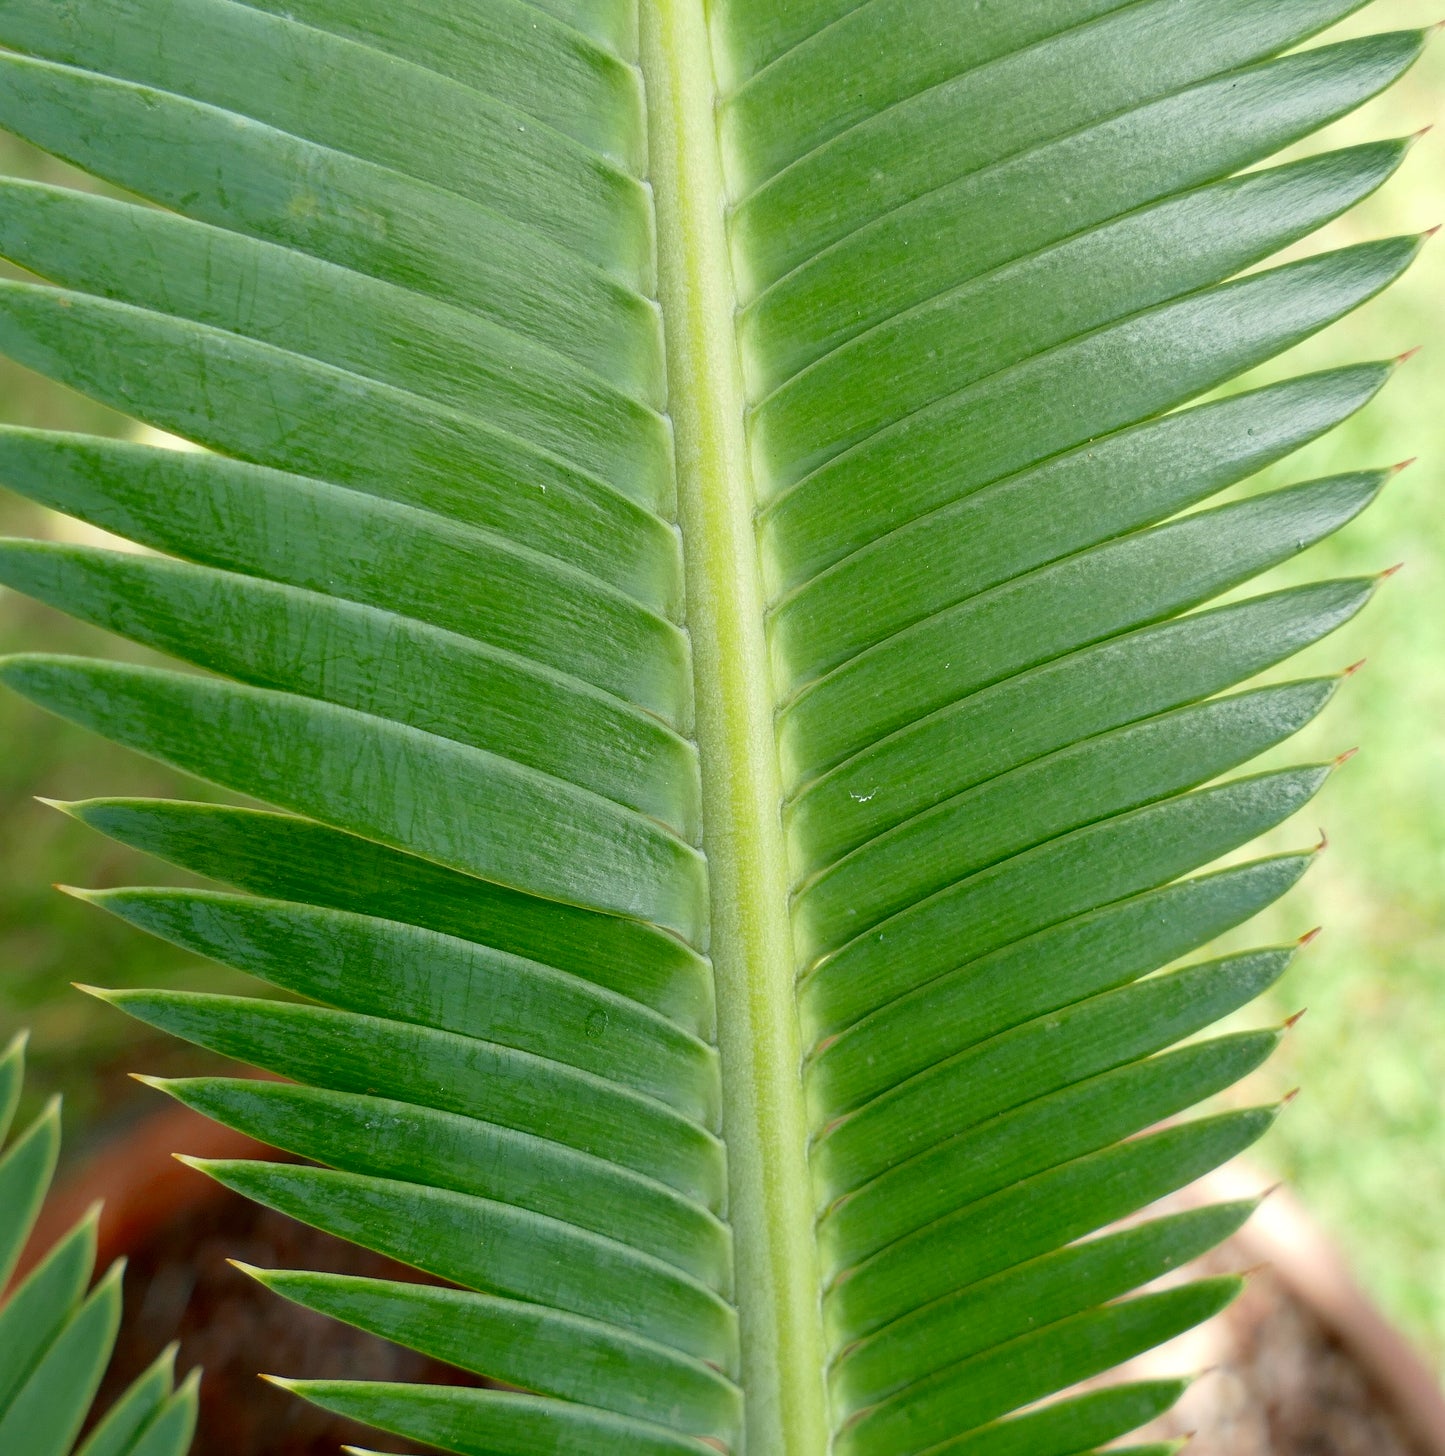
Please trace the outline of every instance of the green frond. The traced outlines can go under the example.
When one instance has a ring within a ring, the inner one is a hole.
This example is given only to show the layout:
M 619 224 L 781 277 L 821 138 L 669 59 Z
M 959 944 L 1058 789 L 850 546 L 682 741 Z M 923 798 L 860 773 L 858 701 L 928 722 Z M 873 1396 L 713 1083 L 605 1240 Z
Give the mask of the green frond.
M 18 1105 L 24 1069 L 25 1038 L 20 1034 L 0 1055 L 0 1297 L 0 1450 L 32 1456 L 185 1456 L 196 1424 L 198 1371 L 176 1386 L 173 1377 L 175 1346 L 164 1351 L 97 1423 L 83 1442 L 76 1441 L 111 1357 L 120 1322 L 122 1262 L 112 1265 L 92 1288 L 99 1208 L 93 1208 L 4 1293 L 32 1231 L 54 1172 L 59 1149 L 59 1106 L 51 1102 L 28 1128 L 5 1144 Z
M 1237 1230 L 1249 1206 L 1146 1212 L 1257 1140 L 1278 1113 L 1235 1089 L 1278 1044 L 1281 1028 L 1209 1034 L 1274 983 L 1298 947 L 1207 951 L 1291 888 L 1313 853 L 1240 854 L 1311 800 L 1335 764 L 1248 767 L 1313 721 L 1345 674 L 1289 679 L 1272 671 L 1355 616 L 1380 578 L 1250 586 L 1366 510 L 1393 472 L 1375 463 L 1265 491 L 1238 488 L 1364 408 L 1395 366 L 1358 362 L 1239 390 L 1232 383 L 1375 296 L 1406 269 L 1422 240 L 1390 237 L 1307 255 L 1297 245 L 1390 179 L 1410 144 L 1397 139 L 1270 161 L 1392 83 L 1425 43 L 1417 31 L 1311 44 L 1359 0 L 1023 0 L 979 8 L 938 0 L 12 0 L 0 14 L 0 123 L 136 199 L 0 179 L 0 253 L 45 281 L 0 283 L 0 349 L 197 450 L 11 428 L 0 432 L 0 483 L 145 549 L 0 542 L 0 583 L 175 659 L 177 669 L 41 656 L 9 658 L 0 677 L 38 703 L 254 805 L 96 799 L 59 808 L 217 888 L 74 892 L 130 923 L 287 993 L 96 992 L 136 1018 L 284 1080 L 206 1077 L 156 1083 L 175 1099 L 305 1161 L 197 1163 L 224 1185 L 453 1286 L 248 1268 L 274 1294 L 504 1385 L 504 1390 L 278 1380 L 322 1407 L 454 1453 L 617 1452 L 831 1456 L 1076 1456 L 1111 1449 L 1179 1397 L 1177 1381 L 1064 1393 L 1220 1310 L 1239 1281 L 1157 1282 Z M 124 1412 L 189 1410 L 186 1391 L 126 1399 L 84 1456 L 144 1455 Z M 43 1119 L 0 1171 L 34 1189 L 54 1132 Z

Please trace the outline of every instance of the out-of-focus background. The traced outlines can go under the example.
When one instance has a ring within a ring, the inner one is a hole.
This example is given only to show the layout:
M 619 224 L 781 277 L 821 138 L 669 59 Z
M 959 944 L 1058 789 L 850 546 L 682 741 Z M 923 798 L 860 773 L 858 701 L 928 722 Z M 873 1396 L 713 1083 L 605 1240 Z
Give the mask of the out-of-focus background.
M 1293 761 L 1328 759 L 1358 745 L 1361 750 L 1302 817 L 1273 836 L 1277 847 L 1313 844 L 1324 827 L 1331 842 L 1300 889 L 1248 932 L 1251 942 L 1292 939 L 1316 924 L 1325 927 L 1254 1021 L 1310 1011 L 1276 1059 L 1247 1089 L 1252 1100 L 1304 1088 L 1255 1158 L 1285 1178 L 1345 1248 L 1365 1285 L 1445 1370 L 1445 238 L 1438 240 L 1394 290 L 1268 369 L 1268 377 L 1424 349 L 1358 419 L 1245 489 L 1419 456 L 1366 517 L 1275 579 L 1366 573 L 1404 562 L 1361 619 L 1289 667 L 1291 676 L 1333 671 L 1367 657 L 1320 723 L 1286 749 Z M 176 876 L 86 831 L 33 796 L 69 799 L 130 793 L 214 797 L 214 793 L 0 694 L 0 1038 L 21 1024 L 33 1027 L 32 1095 L 64 1091 L 70 1156 L 157 1100 L 124 1076 L 133 1067 L 156 1073 L 199 1067 L 198 1054 L 147 1034 L 69 987 L 74 980 L 116 986 L 182 983 L 220 989 L 241 978 L 186 957 L 49 888 L 53 882 L 90 886 L 174 880 Z M 1386 190 L 1300 251 L 1383 235 L 1423 231 L 1445 220 L 1445 126 L 1420 142 Z M 1403 84 L 1306 148 L 1413 133 L 1445 116 L 1445 36 Z M 0 366 L 0 420 L 131 435 L 134 424 L 7 363 Z M 139 653 L 15 596 L 0 594 L 0 648 Z M 91 540 L 100 535 L 0 492 L 0 533 Z M 1339 33 L 1424 26 L 1440 20 L 1441 0 L 1381 0 Z M 88 186 L 66 167 L 0 137 L 0 171 Z

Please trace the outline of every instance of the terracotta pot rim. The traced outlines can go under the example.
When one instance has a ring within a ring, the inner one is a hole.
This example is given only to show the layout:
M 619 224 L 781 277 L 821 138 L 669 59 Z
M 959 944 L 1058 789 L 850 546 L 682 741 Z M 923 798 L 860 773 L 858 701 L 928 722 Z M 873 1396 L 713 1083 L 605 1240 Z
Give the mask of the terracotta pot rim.
M 228 1195 L 224 1186 L 178 1160 L 178 1154 L 217 1160 L 276 1154 L 261 1143 L 182 1106 L 170 1105 L 142 1115 L 133 1124 L 106 1137 L 88 1157 L 53 1187 L 18 1264 L 13 1281 L 23 1278 L 78 1221 L 99 1208 L 96 1266 L 101 1271 L 142 1243 L 148 1235 L 185 1213 L 220 1202 Z
M 1185 1192 L 1193 1206 L 1263 1197 L 1263 1202 L 1234 1240 L 1252 1264 L 1268 1266 L 1285 1288 L 1327 1328 L 1369 1375 L 1424 1456 L 1445 1456 L 1445 1395 L 1436 1376 L 1415 1347 L 1389 1320 L 1355 1280 L 1337 1244 L 1289 1190 L 1249 1164 L 1235 1163 L 1206 1176 Z

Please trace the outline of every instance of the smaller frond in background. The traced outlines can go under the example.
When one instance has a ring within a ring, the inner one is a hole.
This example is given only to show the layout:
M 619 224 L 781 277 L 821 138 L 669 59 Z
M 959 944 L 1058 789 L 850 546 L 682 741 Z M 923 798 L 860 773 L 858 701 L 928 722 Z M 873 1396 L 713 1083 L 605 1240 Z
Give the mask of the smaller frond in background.
M 192 1372 L 177 1389 L 173 1381 L 174 1345 L 137 1379 L 77 1448 L 77 1440 L 111 1355 L 120 1323 L 122 1262 L 115 1263 L 88 1289 L 96 1255 L 97 1209 L 90 1210 L 0 1302 L 0 1451 L 18 1456 L 184 1456 L 195 1427 L 199 1372 Z M 0 1289 L 10 1279 L 32 1230 L 55 1169 L 60 1139 L 59 1103 L 53 1100 L 0 1154 Z M 18 1106 L 23 1078 L 25 1038 L 17 1036 L 0 1057 L 0 1141 L 3 1145 Z

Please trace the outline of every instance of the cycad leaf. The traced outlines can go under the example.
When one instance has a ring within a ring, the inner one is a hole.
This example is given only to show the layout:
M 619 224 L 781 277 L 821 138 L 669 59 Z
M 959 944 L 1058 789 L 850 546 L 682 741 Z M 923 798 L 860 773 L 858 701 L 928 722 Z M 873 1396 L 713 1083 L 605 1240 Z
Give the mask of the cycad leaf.
M 280 987 L 281 1000 L 174 991 L 101 993 L 142 1020 L 287 1080 L 201 1078 L 159 1084 L 185 1103 L 308 1162 L 206 1164 L 221 1182 L 459 1287 L 253 1270 L 276 1293 L 514 1388 L 484 1391 L 311 1381 L 301 1395 L 398 1435 L 457 1452 L 759 1451 L 770 1456 L 1077 1456 L 1116 1444 L 1180 1393 L 1167 1382 L 1053 1397 L 1218 1309 L 1234 1281 L 1147 1287 L 1239 1227 L 1242 1205 L 1115 1225 L 1249 1146 L 1276 1114 L 1253 1106 L 1180 1120 L 1261 1065 L 1279 1030 L 1206 1034 L 1280 976 L 1292 945 L 1180 963 L 1275 901 L 1306 869 L 1308 851 L 1216 866 L 1310 801 L 1333 764 L 1244 769 L 1312 721 L 1341 679 L 1252 681 L 1355 616 L 1376 578 L 1240 590 L 1354 519 L 1389 477 L 1379 462 L 1262 493 L 1237 487 L 1348 419 L 1387 382 L 1392 365 L 1359 362 L 1238 392 L 1223 387 L 1368 300 L 1406 268 L 1420 240 L 1394 237 L 1269 263 L 1388 179 L 1408 143 L 1387 139 L 1275 165 L 1269 159 L 1388 86 L 1421 50 L 1418 32 L 1307 46 L 1357 0 L 1027 0 L 979 9 L 933 0 L 406 0 L 13 1 L 0 15 L 0 123 L 138 196 L 123 202 L 30 182 L 0 182 L 0 251 L 45 281 L 0 288 L 0 343 L 22 362 L 201 447 L 195 452 L 12 428 L 0 434 L 0 481 L 147 551 L 5 542 L 0 581 L 194 670 L 18 657 L 2 675 L 51 710 L 269 808 L 93 799 L 68 813 L 224 889 L 106 891 L 89 898 L 151 932 Z
M 108 1364 L 119 1327 L 123 1264 L 116 1262 L 91 1289 L 98 1209 L 93 1208 L 35 1263 L 0 1302 L 0 1450 L 34 1456 L 181 1456 L 190 1448 L 196 1417 L 197 1371 L 177 1389 L 173 1381 L 174 1347 L 169 1348 L 121 1396 L 77 1449 L 76 1440 Z M 20 1036 L 0 1056 L 0 1293 L 31 1232 L 53 1173 L 59 1142 L 59 1104 L 49 1105 L 29 1128 L 5 1147 L 4 1133 L 16 1106 L 23 1078 L 25 1038 Z

